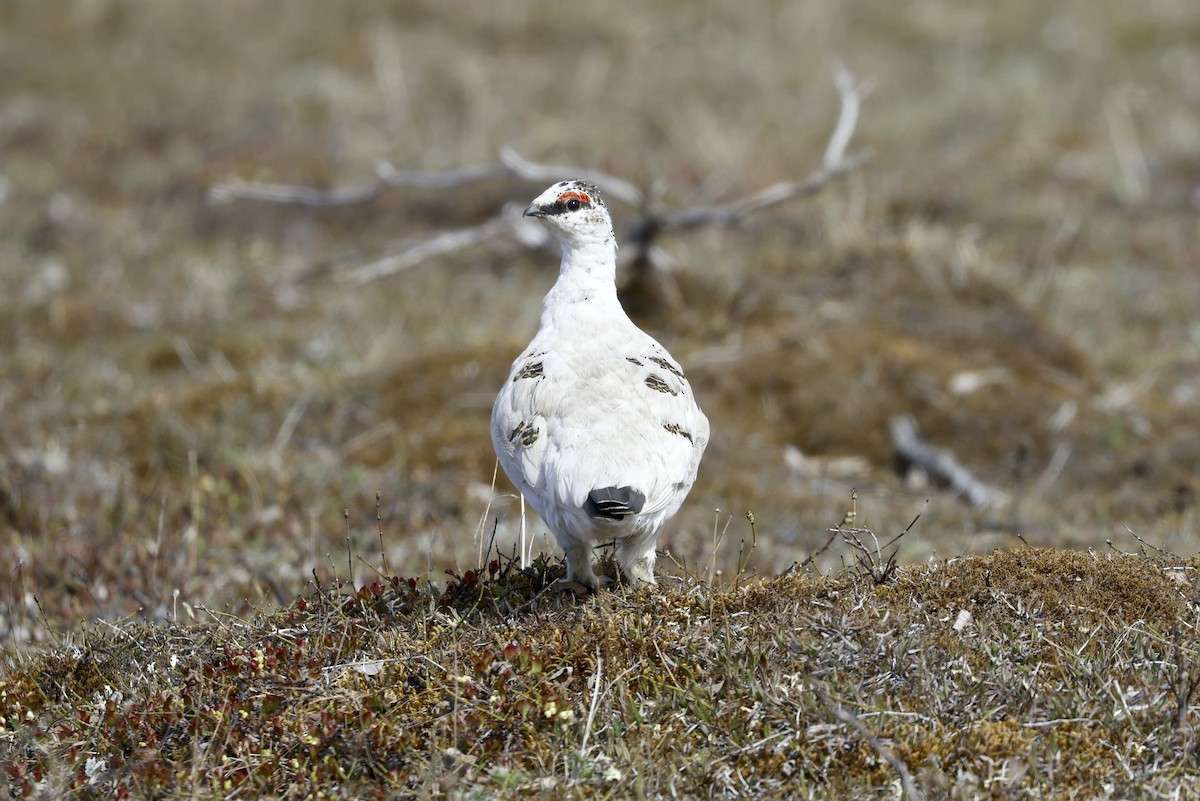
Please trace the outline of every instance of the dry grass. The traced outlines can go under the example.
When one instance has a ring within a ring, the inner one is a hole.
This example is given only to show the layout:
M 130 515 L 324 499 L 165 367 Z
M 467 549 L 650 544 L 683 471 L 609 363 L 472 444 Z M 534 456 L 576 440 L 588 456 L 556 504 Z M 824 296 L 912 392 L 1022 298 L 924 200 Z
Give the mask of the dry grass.
M 1129 542 L 1123 526 L 1177 554 L 1196 553 L 1200 465 L 1200 282 L 1195 280 L 1200 139 L 1200 11 L 1188 0 L 1100 8 L 1083 0 L 976 8 L 930 0 L 867 9 L 851 4 L 697 4 L 676 8 L 499 2 L 358 4 L 227 2 L 188 4 L 79 0 L 67 6 L 9 1 L 0 40 L 0 642 L 13 682 L 34 658 L 73 666 L 83 621 L 125 620 L 166 656 L 165 637 L 201 671 L 221 625 L 260 645 L 280 623 L 267 609 L 290 608 L 317 570 L 359 585 L 375 574 L 340 554 L 378 551 L 377 514 L 392 570 L 425 578 L 474 565 L 494 518 L 504 554 L 515 540 L 519 514 L 505 483 L 495 487 L 486 420 L 496 386 L 533 329 L 555 258 L 501 243 L 458 253 L 358 289 L 338 280 L 344 271 L 443 229 L 474 224 L 544 188 L 498 180 L 462 192 L 402 191 L 337 211 L 205 202 L 207 189 L 228 177 L 330 186 L 366 180 L 377 160 L 429 171 L 490 162 L 504 144 L 531 158 L 603 169 L 646 186 L 664 208 L 736 196 L 816 164 L 837 110 L 828 64 L 836 56 L 873 85 L 856 141 L 875 153 L 871 166 L 811 200 L 778 207 L 738 227 L 664 238 L 681 306 L 626 274 L 629 307 L 685 363 L 715 432 L 691 498 L 662 543 L 683 566 L 684 581 L 645 599 L 665 621 L 699 594 L 733 603 L 836 579 L 796 578 L 714 595 L 686 579 L 708 564 L 726 576 L 740 573 L 741 514 L 754 510 L 758 537 L 747 571 L 771 577 L 819 547 L 856 487 L 860 520 L 887 538 L 922 513 L 898 554 L 902 565 L 1019 545 L 1105 549 L 1106 539 Z M 1020 675 L 1058 670 L 1065 706 L 1084 710 L 1082 694 L 1108 691 L 1108 711 L 1039 715 L 1056 693 L 1000 718 L 952 677 L 936 725 L 894 736 L 898 696 L 860 697 L 828 680 L 829 693 L 902 753 L 915 770 L 933 763 L 950 784 L 992 776 L 969 757 L 978 742 L 1003 741 L 1057 773 L 1095 765 L 1096 795 L 1134 786 L 1124 764 L 1182 766 L 1195 756 L 1133 713 L 1121 718 L 1116 762 L 1095 750 L 1099 729 L 1080 721 L 1043 728 L 1031 724 L 1138 706 L 1083 665 L 1112 658 L 1122 689 L 1179 660 L 1165 617 L 1128 627 L 1129 600 L 1083 625 L 1107 633 Z M 913 414 L 924 435 L 1013 499 L 1000 509 L 976 509 L 894 467 L 885 422 L 895 414 Z M 512 616 L 503 606 L 473 613 L 470 640 L 444 643 L 468 670 L 483 651 L 474 625 L 523 626 L 518 644 L 543 642 L 564 619 L 601 619 L 634 601 L 618 595 L 580 606 L 546 598 Z M 990 630 L 991 597 L 976 599 L 983 653 L 1044 651 L 1039 606 Z M 890 769 L 806 691 L 798 731 L 817 724 L 836 768 L 856 754 L 885 777 Z M 520 765 L 513 779 L 581 776 L 570 759 L 581 732 L 538 725 L 545 763 Z M 592 739 L 627 777 L 649 768 L 673 739 L 636 738 L 637 751 L 620 752 L 610 717 L 595 723 Z M 803 642 L 847 638 L 871 654 L 888 645 L 786 605 L 773 608 Z M 894 586 L 848 590 L 861 615 L 894 604 L 884 629 L 925 602 L 904 592 L 907 566 Z M 713 763 L 726 794 L 769 777 L 730 757 Z M 651 683 L 636 710 L 688 715 L 683 698 Z M 565 698 L 578 715 L 591 656 L 568 650 L 579 674 Z M 465 773 L 427 749 L 418 776 Z M 32 750 L 65 783 L 75 756 Z M 838 648 L 820 652 L 823 676 L 854 668 Z M 442 749 L 448 717 L 409 727 Z M 839 543 L 814 568 L 827 575 L 854 555 Z M 361 654 L 396 653 L 376 626 Z M 698 636 L 724 638 L 729 616 L 698 625 Z M 717 676 L 746 676 L 746 664 L 712 660 Z M 129 659 L 116 633 L 96 659 Z M 604 651 L 613 678 L 637 660 Z M 1070 567 L 1052 550 L 1035 577 Z M 1136 752 L 1143 731 L 1160 732 L 1151 756 Z M 930 744 L 939 732 L 958 744 L 957 757 Z M 794 773 L 818 796 L 824 773 Z M 595 783 L 597 793 L 623 796 L 630 785 Z M 526 693 L 520 659 L 501 656 Z M 315 658 L 325 667 L 345 660 L 333 647 Z M 533 520 L 536 550 L 553 551 Z M 635 211 L 615 206 L 618 230 Z
M 355 798 L 448 797 L 640 798 L 644 797 L 893 798 L 899 778 L 884 758 L 889 755 L 929 797 L 1086 798 L 1166 797 L 1200 790 L 1193 693 L 1200 680 L 1196 559 L 1023 549 L 902 568 L 882 587 L 863 565 L 829 577 L 804 573 L 722 589 L 690 577 L 634 594 L 607 592 L 580 603 L 550 582 L 563 571 L 541 559 L 523 571 L 503 559 L 453 578 L 440 588 L 396 577 L 358 588 L 321 587 L 287 609 L 246 620 L 215 614 L 203 625 L 96 624 L 0 679 L 0 753 L 9 765 L 6 787 L 17 797 Z

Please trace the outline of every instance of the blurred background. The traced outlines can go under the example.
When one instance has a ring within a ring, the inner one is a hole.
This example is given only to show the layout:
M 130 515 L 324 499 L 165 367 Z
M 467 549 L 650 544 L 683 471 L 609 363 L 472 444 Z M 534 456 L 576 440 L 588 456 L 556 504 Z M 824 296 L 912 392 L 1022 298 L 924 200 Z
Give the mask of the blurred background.
M 872 160 L 816 195 L 764 210 L 739 225 L 666 234 L 657 242 L 669 264 L 651 274 L 622 271 L 634 316 L 681 360 L 712 423 L 713 437 L 690 500 L 659 541 L 683 567 L 734 572 L 753 510 L 757 538 L 749 569 L 771 576 L 817 549 L 846 515 L 888 540 L 922 515 L 899 545 L 902 562 L 1030 544 L 1135 549 L 1126 526 L 1164 549 L 1196 550 L 1200 455 L 1200 8 L 1193 0 L 978 4 L 945 2 L 537 3 L 507 1 L 326 3 L 6 0 L 0 42 L 0 635 L 7 649 L 44 639 L 46 626 L 131 614 L 184 619 L 197 604 L 241 614 L 290 600 L 314 574 L 371 580 L 383 539 L 391 572 L 418 576 L 472 568 L 489 539 L 511 554 L 521 514 L 490 450 L 489 408 L 512 360 L 530 338 L 559 259 L 503 234 L 364 284 L 345 280 L 356 268 L 529 201 L 548 184 L 504 176 L 447 189 L 393 189 L 370 201 L 325 209 L 250 200 L 214 203 L 209 190 L 233 179 L 332 188 L 372 182 L 377 164 L 430 172 L 496 163 L 505 145 L 529 160 L 605 171 L 640 186 L 662 211 L 731 199 L 817 168 L 840 107 L 830 65 L 839 61 L 868 88 L 852 147 Z M 895 459 L 887 422 L 903 414 L 997 494 L 980 506 Z M 612 200 L 619 240 L 641 212 Z M 534 550 L 558 552 L 537 519 L 528 519 Z M 820 558 L 824 570 L 852 557 L 840 541 Z

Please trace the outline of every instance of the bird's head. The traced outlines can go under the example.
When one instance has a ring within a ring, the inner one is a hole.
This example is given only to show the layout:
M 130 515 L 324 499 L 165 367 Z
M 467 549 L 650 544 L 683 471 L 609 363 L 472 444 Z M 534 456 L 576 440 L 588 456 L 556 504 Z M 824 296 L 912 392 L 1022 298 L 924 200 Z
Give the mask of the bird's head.
M 524 211 L 524 216 L 534 217 L 540 220 L 566 245 L 577 246 L 614 239 L 611 219 L 597 187 L 579 180 L 567 180 L 552 185 L 534 200 Z

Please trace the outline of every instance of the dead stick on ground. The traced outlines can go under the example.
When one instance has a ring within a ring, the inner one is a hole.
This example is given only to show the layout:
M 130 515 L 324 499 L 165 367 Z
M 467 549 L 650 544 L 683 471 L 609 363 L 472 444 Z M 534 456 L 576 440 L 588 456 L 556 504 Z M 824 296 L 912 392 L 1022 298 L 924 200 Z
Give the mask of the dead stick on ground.
M 1002 504 L 1008 499 L 1005 493 L 981 482 L 957 460 L 952 452 L 934 446 L 921 437 L 914 419 L 908 415 L 892 418 L 888 424 L 894 451 L 904 462 L 918 466 L 932 477 L 948 484 L 962 495 L 972 504 L 977 506 Z
M 853 728 L 898 774 L 905 794 L 909 801 L 924 801 L 924 796 L 918 789 L 914 778 L 907 764 L 882 743 L 853 713 L 840 706 L 830 695 L 820 688 L 814 688 L 814 692 L 829 708 L 837 719 Z

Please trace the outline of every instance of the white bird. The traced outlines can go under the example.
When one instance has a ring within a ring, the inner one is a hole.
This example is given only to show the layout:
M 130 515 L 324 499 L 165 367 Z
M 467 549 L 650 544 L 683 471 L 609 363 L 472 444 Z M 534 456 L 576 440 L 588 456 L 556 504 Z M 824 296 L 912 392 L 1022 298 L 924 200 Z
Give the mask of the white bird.
M 491 434 L 503 470 L 551 530 L 567 558 L 567 579 L 595 589 L 599 582 L 592 565 L 592 550 L 596 544 L 616 541 L 619 569 L 633 586 L 653 584 L 656 540 L 665 522 L 677 512 L 691 488 L 709 436 L 709 422 L 696 403 L 683 371 L 667 350 L 630 320 L 619 303 L 615 284 L 616 244 L 611 219 L 597 188 L 581 181 L 564 181 L 551 186 L 523 211 L 544 223 L 562 244 L 562 259 L 558 279 L 545 298 L 538 333 L 516 361 L 493 407 Z

